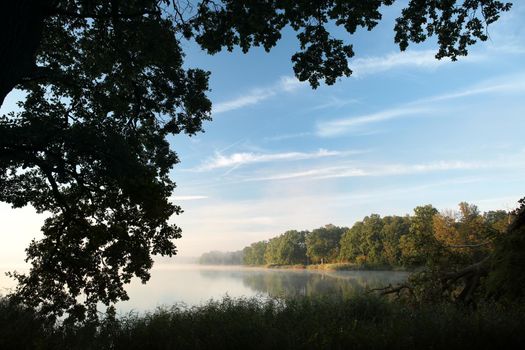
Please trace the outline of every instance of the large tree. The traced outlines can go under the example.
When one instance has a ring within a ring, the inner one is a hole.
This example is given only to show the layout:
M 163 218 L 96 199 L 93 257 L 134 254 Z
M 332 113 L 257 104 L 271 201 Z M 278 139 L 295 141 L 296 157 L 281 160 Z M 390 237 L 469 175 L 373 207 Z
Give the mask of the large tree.
M 312 263 L 322 263 L 335 262 L 335 261 L 339 255 L 339 243 L 343 234 L 349 229 L 345 227 L 339 227 L 329 224 L 322 227 L 315 229 L 306 236 L 306 254 Z
M 206 96 L 209 72 L 185 68 L 180 39 L 193 40 L 210 53 L 239 46 L 245 53 L 253 46 L 263 46 L 267 51 L 275 46 L 284 27 L 296 31 L 301 49 L 291 58 L 296 76 L 316 88 L 321 81 L 332 85 L 338 77 L 352 74 L 348 61 L 354 54 L 353 45 L 332 35 L 340 26 L 351 35 L 360 28 L 373 29 L 381 19 L 381 11 L 395 0 L 348 1 L 334 0 L 287 1 L 283 0 L 179 0 L 5 0 L 0 3 L 0 102 L 15 88 L 26 93 L 18 111 L 0 118 L 0 200 L 19 208 L 30 203 L 37 211 L 50 213 L 42 229 L 45 238 L 31 243 L 26 252 L 32 267 L 28 275 L 15 275 L 19 282 L 17 293 L 25 302 L 57 315 L 65 311 L 81 317 L 87 308 L 94 314 L 97 301 L 108 304 L 127 297 L 123 287 L 135 275 L 147 281 L 152 263 L 151 254 L 173 255 L 177 252 L 172 240 L 180 236 L 180 229 L 167 220 L 182 210 L 167 200 L 175 185 L 167 173 L 179 160 L 165 138 L 169 135 L 183 133 L 192 135 L 202 130 L 202 121 L 210 119 L 211 104 Z M 410 42 L 420 42 L 437 35 L 437 58 L 466 56 L 468 46 L 487 39 L 486 29 L 510 4 L 494 0 L 410 0 L 395 23 L 395 40 L 404 51 Z M 82 306 L 76 300 L 81 294 L 86 298 Z

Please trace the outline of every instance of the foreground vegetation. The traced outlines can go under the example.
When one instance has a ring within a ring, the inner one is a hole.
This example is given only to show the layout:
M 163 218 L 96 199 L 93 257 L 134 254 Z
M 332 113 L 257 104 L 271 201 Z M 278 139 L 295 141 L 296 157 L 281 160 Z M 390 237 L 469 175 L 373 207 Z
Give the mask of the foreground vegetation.
M 525 343 L 525 307 L 518 305 L 509 306 L 484 304 L 475 309 L 466 309 L 444 304 L 429 306 L 417 306 L 388 301 L 372 296 L 344 300 L 332 299 L 293 299 L 285 302 L 281 300 L 234 299 L 226 298 L 220 301 L 212 301 L 202 306 L 190 308 L 176 307 L 159 309 L 143 315 L 131 314 L 120 317 L 110 314 L 97 323 L 53 326 L 32 312 L 11 304 L 4 299 L 0 303 L 0 348 L 5 349 L 249 349 L 434 349 L 449 348 L 476 349 L 512 346 L 516 348 Z

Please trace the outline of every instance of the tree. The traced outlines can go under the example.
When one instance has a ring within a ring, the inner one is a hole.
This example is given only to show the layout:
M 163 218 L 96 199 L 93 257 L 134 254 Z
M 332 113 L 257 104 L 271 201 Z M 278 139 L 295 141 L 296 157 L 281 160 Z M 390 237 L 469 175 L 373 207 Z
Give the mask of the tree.
M 147 281 L 152 263 L 151 254 L 171 255 L 177 252 L 172 240 L 180 236 L 180 229 L 167 221 L 182 209 L 168 200 L 175 185 L 167 173 L 178 160 L 166 139 L 167 135 L 185 133 L 192 135 L 202 130 L 202 122 L 210 119 L 211 105 L 207 97 L 209 73 L 198 69 L 185 69 L 179 37 L 194 40 L 211 54 L 238 46 L 245 52 L 253 46 L 263 46 L 267 51 L 275 46 L 286 26 L 297 32 L 300 49 L 292 58 L 296 77 L 317 87 L 321 80 L 330 85 L 339 77 L 352 74 L 347 61 L 354 55 L 353 46 L 333 37 L 329 29 L 338 26 L 352 34 L 360 28 L 372 29 L 380 22 L 382 6 L 391 5 L 395 0 L 356 2 L 337 0 L 324 1 L 230 0 L 216 1 L 138 0 L 7 0 L 0 4 L 0 104 L 14 87 L 25 92 L 26 98 L 20 105 L 20 111 L 0 118 L 0 200 L 18 207 L 30 204 L 40 212 L 52 213 L 42 228 L 44 239 L 32 242 L 26 252 L 32 266 L 29 275 L 14 274 L 18 281 L 17 295 L 28 304 L 41 307 L 44 312 L 60 315 L 64 311 L 81 318 L 87 308 L 93 317 L 98 302 L 109 304 L 127 298 L 123 285 L 135 276 Z M 498 19 L 501 12 L 508 11 L 512 5 L 495 0 L 410 1 L 395 23 L 395 40 L 404 51 L 411 42 L 421 42 L 434 35 L 438 38 L 437 58 L 449 57 L 454 60 L 467 53 L 467 48 L 478 40 L 486 40 L 486 26 Z M 84 306 L 76 302 L 79 295 L 85 295 Z
M 343 261 L 350 262 L 355 262 L 358 256 L 365 256 L 366 252 L 364 241 L 363 232 L 363 221 L 358 221 L 347 231 L 342 235 L 340 242 L 340 248 L 339 259 Z
M 269 240 L 264 255 L 264 259 L 267 264 L 289 265 L 306 263 L 306 247 L 305 238 L 308 232 L 302 231 L 291 230 Z
M 414 210 L 414 214 L 411 218 L 409 230 L 409 234 L 405 235 L 400 238 L 400 243 L 403 265 L 408 265 L 419 266 L 431 260 L 436 251 L 437 246 L 433 226 L 433 218 L 439 212 L 432 205 L 418 206 Z
M 458 257 L 462 257 L 467 260 L 479 260 L 480 257 L 486 255 L 490 238 L 494 234 L 498 232 L 490 228 L 490 225 L 480 213 L 476 205 L 470 204 L 462 201 L 459 205 L 459 211 L 455 212 L 451 211 L 437 214 L 433 217 L 434 223 L 434 231 L 437 241 L 443 245 L 443 249 L 455 254 Z M 449 260 L 454 260 L 451 256 Z
M 377 214 L 372 214 L 363 219 L 363 234 L 365 242 L 366 248 L 366 261 L 371 264 L 380 264 L 384 263 L 383 254 L 383 248 L 382 235 L 383 223 L 381 217 Z
M 266 264 L 282 264 L 282 260 L 280 254 L 280 246 L 281 242 L 280 237 L 274 237 L 268 241 L 264 255 L 264 260 Z
M 400 242 L 401 238 L 409 233 L 410 219 L 408 216 L 401 217 L 399 216 L 388 216 L 383 218 L 383 225 L 381 233 L 383 245 L 383 260 L 391 266 L 396 266 L 401 265 L 401 257 Z
M 503 210 L 498 210 L 494 211 L 489 211 L 483 214 L 486 225 L 488 225 L 488 229 L 499 234 L 503 234 L 506 230 L 507 227 L 511 221 L 511 215 L 507 211 Z
M 291 230 L 286 232 L 282 235 L 280 237 L 279 254 L 281 263 L 286 265 L 301 264 L 305 264 L 307 259 L 306 258 L 306 242 L 305 240 L 308 233 L 307 231 L 301 231 Z
M 267 241 L 260 241 L 251 244 L 251 245 L 243 249 L 243 264 L 248 265 L 265 265 L 265 254 L 267 246 Z
M 339 243 L 344 232 L 349 228 L 339 227 L 329 224 L 325 226 L 314 230 L 306 236 L 306 252 L 311 261 L 315 263 L 324 263 L 333 261 L 339 256 Z
M 411 300 L 418 302 L 451 302 L 469 305 L 487 301 L 505 303 L 522 302 L 525 298 L 525 279 L 523 273 L 525 266 L 525 197 L 519 201 L 520 207 L 508 214 L 502 211 L 485 213 L 482 217 L 474 204 L 460 203 L 460 213 L 434 214 L 433 219 L 435 227 L 436 241 L 427 246 L 428 255 L 425 267 L 420 271 L 411 275 L 408 282 L 394 287 L 390 286 L 381 290 L 383 294 L 395 293 L 399 296 L 401 292 L 407 291 Z M 465 237 L 469 239 L 476 239 L 481 236 L 488 240 L 481 243 L 454 244 L 464 242 Z M 420 219 L 428 216 L 430 210 L 420 210 Z M 480 218 L 484 219 L 483 225 L 480 225 Z M 501 221 L 506 221 L 507 225 L 503 226 Z M 486 229 L 485 233 L 478 229 Z M 475 228 L 474 232 L 469 230 Z

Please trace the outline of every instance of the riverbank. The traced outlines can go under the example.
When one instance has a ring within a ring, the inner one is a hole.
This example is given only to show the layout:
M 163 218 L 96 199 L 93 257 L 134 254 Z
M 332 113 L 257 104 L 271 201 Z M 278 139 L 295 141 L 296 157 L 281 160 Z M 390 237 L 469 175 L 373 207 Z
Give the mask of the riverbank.
M 0 298 L 0 349 L 16 349 L 127 349 L 333 349 L 458 349 L 519 348 L 525 344 L 525 308 L 522 303 L 505 307 L 498 305 L 480 305 L 474 310 L 445 305 L 412 306 L 391 302 L 372 296 L 344 300 L 325 298 L 306 298 L 283 301 L 272 299 L 267 300 L 226 298 L 197 307 L 187 308 L 175 307 L 159 309 L 145 314 L 130 314 L 118 317 L 107 317 L 98 325 L 52 326 L 33 312 L 11 305 Z

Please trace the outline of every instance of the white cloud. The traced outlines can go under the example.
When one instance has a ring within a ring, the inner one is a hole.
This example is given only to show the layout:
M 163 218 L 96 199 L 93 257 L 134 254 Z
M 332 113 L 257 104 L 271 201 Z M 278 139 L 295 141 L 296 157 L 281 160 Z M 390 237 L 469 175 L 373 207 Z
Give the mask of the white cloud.
M 335 174 L 341 174 L 346 173 L 349 177 L 351 173 L 355 176 L 366 176 L 366 173 L 361 169 L 350 169 L 346 167 L 329 167 L 325 168 L 318 168 L 312 169 L 296 172 L 285 172 L 277 174 L 267 176 L 250 178 L 246 181 L 262 181 L 281 180 L 285 180 L 301 178 L 309 178 L 318 179 L 325 178 L 336 177 Z
M 304 137 L 312 135 L 312 133 L 310 132 L 298 132 L 300 133 L 295 133 L 283 134 L 274 136 L 266 137 L 263 138 L 264 141 L 279 141 L 291 139 Z
M 331 96 L 333 97 L 329 97 L 327 102 L 323 103 L 312 108 L 310 109 L 313 110 L 317 110 L 331 108 L 340 108 L 348 105 L 351 104 L 359 103 L 361 101 L 358 99 L 354 98 L 346 99 L 342 99 L 335 97 Z
M 301 178 L 317 180 L 352 177 L 377 177 L 392 176 L 409 175 L 425 173 L 450 171 L 457 170 L 469 170 L 485 168 L 489 168 L 524 167 L 525 163 L 521 160 L 511 161 L 507 159 L 489 162 L 459 161 L 439 161 L 416 164 L 382 164 L 384 165 L 358 166 L 354 165 L 348 166 L 322 167 L 291 172 L 282 172 L 265 176 L 259 176 L 248 178 L 244 181 L 267 181 L 297 179 Z
M 410 66 L 414 66 L 428 68 L 433 68 L 447 63 L 447 60 L 436 60 L 434 56 L 435 52 L 428 50 L 423 51 L 410 51 L 393 53 L 383 56 L 368 57 L 355 59 L 350 64 L 355 76 L 359 77 L 370 74 L 378 73 L 399 67 Z M 295 91 L 306 84 L 291 76 L 284 76 L 275 84 L 269 87 L 255 88 L 242 95 L 230 100 L 215 103 L 213 109 L 213 114 L 222 113 L 238 109 L 257 104 L 281 93 L 287 93 Z M 347 104 L 357 102 L 353 99 L 344 101 L 331 101 L 326 105 L 322 105 L 315 108 L 316 109 L 324 108 L 332 106 L 340 107 Z M 467 58 L 471 60 L 477 59 L 472 55 Z
M 387 54 L 388 55 L 357 58 L 351 61 L 349 65 L 353 72 L 353 76 L 360 77 L 367 75 L 379 73 L 398 68 L 411 67 L 415 67 L 427 69 L 434 69 L 438 67 L 451 62 L 449 59 L 443 59 L 439 60 L 435 58 L 436 50 L 423 50 L 421 51 L 415 51 L 395 52 Z M 469 56 L 462 58 L 462 61 L 478 61 L 484 58 L 480 55 L 470 54 Z
M 322 121 L 317 124 L 316 134 L 321 137 L 329 137 L 338 136 L 359 130 L 363 126 L 374 123 L 411 116 L 419 116 L 431 113 L 435 113 L 442 110 L 443 106 L 436 106 L 435 103 L 440 102 L 485 94 L 506 93 L 525 92 L 525 73 L 521 73 L 511 76 L 505 76 L 478 84 L 472 85 L 463 89 L 448 93 L 429 97 L 413 101 L 400 106 L 387 109 L 374 113 L 368 114 Z
M 433 69 L 452 62 L 446 58 L 439 60 L 435 58 L 436 50 L 422 50 L 418 51 L 414 51 L 394 52 L 381 56 L 373 56 L 353 59 L 350 63 L 350 66 L 353 71 L 353 77 L 362 77 L 368 75 L 380 73 L 394 69 L 410 67 L 414 67 L 424 69 Z M 271 86 L 267 87 L 250 89 L 247 93 L 230 100 L 215 103 L 213 109 L 213 114 L 219 114 L 257 104 L 281 93 L 289 93 L 295 91 L 306 84 L 291 76 L 282 76 L 278 82 Z M 332 107 L 340 107 L 348 104 L 358 102 L 355 99 L 330 101 L 327 103 L 313 108 L 318 109 Z M 485 53 L 471 52 L 468 56 L 462 57 L 460 62 L 476 62 L 484 60 L 488 57 Z
M 506 77 L 490 82 L 486 82 L 468 87 L 465 89 L 450 93 L 435 96 L 415 101 L 411 104 L 419 104 L 449 100 L 478 95 L 494 93 L 504 93 L 521 92 L 525 91 L 525 74 L 519 74 L 512 77 Z
M 420 115 L 428 112 L 428 110 L 421 108 L 395 108 L 374 113 L 347 118 L 336 119 L 328 121 L 323 121 L 317 124 L 317 135 L 323 137 L 337 136 L 355 130 L 360 127 L 367 124 L 374 123 L 407 116 Z
M 213 108 L 213 114 L 223 113 L 259 103 L 259 102 L 275 95 L 275 92 L 271 89 L 254 89 L 246 95 L 240 96 L 232 100 L 216 103 Z
M 356 152 L 349 152 L 331 151 L 323 149 L 319 149 L 318 151 L 309 153 L 303 152 L 264 153 L 243 152 L 226 155 L 217 152 L 214 157 L 196 169 L 202 171 L 212 170 L 222 168 L 227 168 L 236 167 L 247 164 L 280 161 L 290 161 L 312 159 L 337 156 L 345 155 Z
M 289 76 L 285 76 L 281 77 L 280 81 L 273 90 L 277 90 L 276 92 L 284 91 L 287 92 L 291 92 L 296 90 L 303 86 L 304 86 L 305 83 L 300 81 L 295 77 Z
M 213 107 L 213 114 L 222 113 L 257 104 L 280 93 L 286 92 L 289 93 L 294 91 L 305 84 L 301 82 L 294 77 L 284 76 L 277 83 L 272 86 L 263 88 L 254 88 L 247 93 L 231 100 L 216 103 Z

